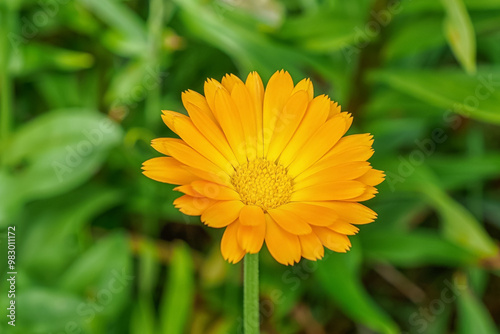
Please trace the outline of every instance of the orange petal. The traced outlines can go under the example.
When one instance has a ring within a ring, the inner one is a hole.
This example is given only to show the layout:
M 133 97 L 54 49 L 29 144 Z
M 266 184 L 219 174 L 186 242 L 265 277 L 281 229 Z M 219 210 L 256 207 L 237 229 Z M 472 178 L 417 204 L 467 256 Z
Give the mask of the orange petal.
M 213 182 L 204 181 L 198 180 L 200 181 L 195 181 L 191 183 L 192 187 L 199 193 L 208 198 L 219 200 L 240 200 L 239 194 L 234 190 L 230 188 Z
M 348 202 L 334 201 L 329 202 L 313 202 L 317 205 L 328 208 L 336 212 L 339 217 L 343 220 L 349 223 L 356 224 L 367 224 L 372 222 L 377 218 L 377 213 L 365 206 L 359 203 Z
M 325 227 L 318 227 L 316 226 L 312 228 L 314 232 L 322 242 L 324 246 L 336 252 L 340 252 L 344 253 L 350 249 L 351 244 L 347 236 L 342 234 L 337 233 Z
M 221 83 L 214 79 L 207 79 L 207 81 L 205 81 L 204 88 L 204 93 L 207 103 L 208 104 L 210 109 L 214 115 L 216 120 L 219 121 L 219 120 L 215 111 L 215 96 L 216 92 L 220 89 L 222 89 L 226 90 L 224 86 L 223 87 Z
M 316 205 L 316 202 L 307 203 L 299 202 L 291 202 L 284 205 L 280 206 L 280 209 L 285 210 L 292 212 L 300 217 L 304 220 L 311 225 L 324 226 L 328 226 L 338 219 L 338 215 L 333 209 L 323 206 Z
M 295 132 L 280 156 L 279 160 L 281 164 L 287 167 L 297 156 L 303 153 L 300 149 L 301 149 L 306 141 L 318 130 L 320 126 L 324 124 L 328 116 L 330 108 L 330 99 L 324 94 L 313 99 L 309 104 L 306 112 L 296 131 Z
M 289 98 L 294 87 L 292 78 L 288 72 L 282 70 L 274 73 L 267 84 L 264 96 L 263 105 L 263 127 L 264 149 L 264 156 L 266 156 L 267 152 L 275 127 L 276 122 L 280 115 L 286 102 Z
M 174 111 L 166 110 L 162 110 L 162 114 L 161 116 L 164 122 L 173 132 L 177 134 L 177 131 L 176 131 L 174 122 L 175 118 L 182 118 L 184 119 L 189 118 L 185 115 Z
M 258 225 L 265 223 L 265 218 L 263 210 L 260 207 L 252 205 L 245 205 L 241 210 L 239 215 L 240 223 L 243 225 L 253 226 Z
M 322 243 L 318 237 L 314 232 L 309 234 L 303 235 L 298 236 L 301 246 L 302 257 L 306 258 L 306 259 L 314 261 L 323 258 L 324 254 L 324 247 Z
M 238 242 L 241 247 L 245 252 L 253 254 L 259 252 L 262 247 L 264 240 L 266 232 L 266 224 L 264 221 L 260 224 L 256 225 L 244 225 L 240 223 L 239 225 L 237 234 Z
M 364 192 L 366 187 L 363 183 L 356 181 L 340 181 L 336 182 L 330 182 L 319 184 L 294 191 L 291 197 L 291 201 L 299 202 L 304 201 L 317 201 L 340 200 L 350 199 L 359 196 Z
M 294 178 L 294 189 L 299 189 L 323 182 L 346 181 L 356 179 L 361 182 L 358 178 L 371 169 L 370 163 L 363 161 L 357 162 L 350 162 L 338 165 L 334 165 L 318 171 L 312 174 L 308 169 Z
M 142 167 L 143 171 L 143 174 L 152 179 L 157 181 L 162 182 L 173 184 L 186 184 L 190 183 L 198 178 L 194 175 L 186 170 L 180 162 L 175 159 L 171 157 L 160 157 L 156 158 L 150 159 L 144 162 Z
M 276 123 L 275 129 L 270 143 L 267 155 L 267 159 L 271 161 L 276 161 L 292 137 L 303 118 L 306 111 L 309 100 L 306 92 L 302 91 L 299 91 L 292 95 L 286 103 L 281 114 Z
M 235 170 L 228 161 L 207 139 L 193 123 L 189 117 L 174 117 L 173 122 L 177 134 L 192 148 L 226 172 L 230 174 Z
M 341 107 L 337 102 L 331 101 L 330 111 L 329 114 L 328 119 L 329 119 L 337 115 L 341 112 Z
M 226 89 L 220 89 L 216 91 L 214 100 L 215 104 L 215 108 L 214 112 L 233 152 L 240 164 L 243 164 L 247 162 L 246 153 L 246 145 L 241 120 L 237 111 L 237 107 Z
M 165 142 L 172 140 L 172 139 L 180 142 L 184 143 L 181 139 L 173 138 L 156 138 L 151 141 L 151 145 L 154 149 L 160 153 L 167 155 L 170 155 L 166 146 L 165 147 Z
M 203 195 L 198 192 L 189 184 L 190 185 L 184 185 L 176 187 L 172 190 L 177 191 L 178 191 L 190 196 L 195 197 L 201 197 L 203 198 L 207 197 Z
M 181 94 L 182 101 L 185 108 L 188 112 L 189 115 L 193 120 L 191 106 L 197 107 L 198 112 L 200 112 L 213 123 L 217 123 L 212 111 L 210 108 L 206 99 L 203 95 L 191 90 L 187 90 Z M 196 124 L 194 120 L 192 121 Z
M 352 124 L 353 120 L 352 114 L 345 112 L 341 112 L 339 116 L 343 117 L 346 121 L 345 132 L 343 133 L 346 133 L 350 128 Z
M 349 235 L 355 235 L 359 230 L 359 228 L 344 221 L 340 219 L 336 221 L 333 224 L 328 226 L 329 229 L 340 234 Z
M 293 162 L 289 165 L 289 173 L 292 177 L 297 175 L 315 163 L 331 149 L 345 133 L 346 122 L 344 118 L 339 116 L 340 117 L 335 117 L 329 120 L 325 123 L 304 143 L 303 147 L 308 149 L 301 150 L 301 154 L 297 156 Z
M 375 186 L 383 182 L 385 178 L 385 175 L 383 171 L 378 170 L 374 169 L 370 169 L 370 170 L 360 177 L 357 180 L 371 186 Z
M 222 79 L 221 83 L 226 89 L 230 94 L 235 86 L 235 85 L 239 84 L 243 84 L 243 83 L 236 75 L 232 74 L 226 74 Z
M 225 179 L 229 183 L 230 177 L 225 171 L 203 156 L 198 152 L 186 144 L 181 140 L 173 138 L 163 138 L 161 143 L 165 148 L 170 155 L 182 163 L 188 166 L 203 170 L 218 176 Z
M 307 172 L 309 175 L 317 172 L 329 167 L 334 166 L 345 163 L 359 161 L 366 161 L 372 156 L 374 151 L 371 147 L 367 146 L 356 146 L 350 150 L 339 152 L 341 153 L 328 153 L 315 164 L 308 169 Z
M 257 72 L 251 72 L 248 76 L 246 80 L 245 84 L 251 96 L 254 103 L 256 118 L 257 140 L 257 157 L 263 157 L 263 135 L 262 131 L 263 125 L 263 117 L 262 113 L 264 93 L 264 87 L 261 79 Z
M 244 256 L 245 252 L 240 246 L 237 240 L 238 224 L 237 222 L 227 226 L 223 235 L 221 242 L 221 252 L 224 259 L 231 263 L 236 263 L 240 261 Z
M 232 185 L 228 176 L 225 172 L 221 171 L 217 172 L 217 173 L 209 171 L 203 170 L 189 166 L 188 166 L 183 167 L 189 172 L 191 173 L 200 179 L 206 180 L 212 182 L 230 187 L 232 187 Z
M 233 90 L 232 88 L 231 96 L 237 107 L 241 121 L 243 125 L 243 129 L 246 145 L 246 154 L 249 161 L 254 160 L 257 156 L 257 145 L 258 141 L 256 108 L 255 108 L 253 99 L 245 85 L 241 82 L 235 84 Z
M 366 186 L 366 188 L 364 192 L 360 195 L 352 198 L 346 199 L 345 198 L 346 201 L 359 202 L 365 201 L 373 198 L 378 192 L 378 191 L 375 187 L 371 186 Z
M 219 228 L 227 226 L 235 221 L 239 216 L 240 211 L 244 205 L 241 201 L 219 201 L 204 211 L 201 217 L 201 221 L 210 227 Z
M 301 256 L 301 248 L 298 236 L 292 234 L 285 231 L 268 215 L 266 215 L 266 234 L 265 239 L 266 245 L 271 255 L 280 263 L 286 265 L 292 265 L 300 260 Z
M 293 95 L 294 94 L 299 91 L 304 91 L 306 92 L 308 96 L 308 100 L 311 101 L 314 97 L 314 90 L 313 85 L 310 79 L 308 78 L 301 80 L 294 88 L 291 94 Z
M 217 122 L 212 120 L 206 113 L 196 106 L 190 103 L 186 103 L 187 108 L 191 119 L 193 123 L 199 131 L 203 133 L 203 134 L 213 146 L 217 148 L 226 159 L 235 167 L 239 165 L 236 158 L 229 145 L 225 136 Z
M 187 215 L 193 216 L 197 216 L 202 215 L 204 211 L 215 203 L 215 201 L 206 198 L 194 197 L 188 195 L 184 195 L 174 200 L 173 205 L 181 212 Z
M 368 133 L 363 134 L 356 134 L 343 137 L 331 150 L 328 154 L 334 154 L 346 151 L 349 151 L 359 146 L 367 146 L 371 147 L 373 143 L 373 136 Z
M 308 234 L 312 232 L 311 226 L 303 219 L 292 211 L 286 210 L 278 208 L 268 210 L 269 214 L 278 225 L 286 231 L 295 235 L 299 235 Z

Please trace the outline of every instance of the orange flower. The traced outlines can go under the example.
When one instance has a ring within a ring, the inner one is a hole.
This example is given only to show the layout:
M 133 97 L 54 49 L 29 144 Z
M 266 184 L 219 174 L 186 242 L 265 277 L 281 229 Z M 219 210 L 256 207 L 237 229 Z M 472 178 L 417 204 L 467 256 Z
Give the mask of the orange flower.
M 373 153 L 371 134 L 358 134 L 343 137 L 352 123 L 352 117 L 325 95 L 313 97 L 313 85 L 308 78 L 295 85 L 287 71 L 279 71 L 272 76 L 265 90 L 258 73 L 250 73 L 245 82 L 231 74 L 225 76 L 221 83 L 210 78 L 205 84 L 205 97 L 193 91 L 184 92 L 181 98 L 189 116 L 171 111 L 163 111 L 162 117 L 166 125 L 181 138 L 159 138 L 152 141 L 152 146 L 167 157 L 152 158 L 143 164 L 144 174 L 154 180 L 179 185 L 175 190 L 185 193 L 173 203 L 182 212 L 188 215 L 201 215 L 202 222 L 213 228 L 226 228 L 220 245 L 223 258 L 234 263 L 240 261 L 246 253 L 258 253 L 265 242 L 270 253 L 278 262 L 288 265 L 299 261 L 302 257 L 312 260 L 323 258 L 325 247 L 337 252 L 346 252 L 351 246 L 348 236 L 359 232 L 355 225 L 370 223 L 376 218 L 376 213 L 358 202 L 370 199 L 377 193 L 375 186 L 384 180 L 383 172 L 373 169 L 367 161 Z

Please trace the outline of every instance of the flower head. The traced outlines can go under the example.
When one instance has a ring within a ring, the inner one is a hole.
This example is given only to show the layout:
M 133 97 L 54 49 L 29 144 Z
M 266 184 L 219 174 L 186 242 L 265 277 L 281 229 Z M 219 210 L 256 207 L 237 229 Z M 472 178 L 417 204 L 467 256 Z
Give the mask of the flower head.
M 371 134 L 345 135 L 352 122 L 351 114 L 341 111 L 340 106 L 324 95 L 314 97 L 312 82 L 307 78 L 295 85 L 287 71 L 278 71 L 271 77 L 265 89 L 259 75 L 252 71 L 244 82 L 232 74 L 224 76 L 221 82 L 211 79 L 205 82 L 204 96 L 190 90 L 183 93 L 182 100 L 189 116 L 172 111 L 163 111 L 162 117 L 166 125 L 181 138 L 159 138 L 152 141 L 152 146 L 167 157 L 152 158 L 143 164 L 144 174 L 154 180 L 179 185 L 174 189 L 184 194 L 173 202 L 182 213 L 201 217 L 202 223 L 215 228 L 225 228 L 221 243 L 221 253 L 228 262 L 238 262 L 247 253 L 259 252 L 264 243 L 273 257 L 282 264 L 293 264 L 303 257 L 312 260 L 323 258 L 325 247 L 337 252 L 346 252 L 351 246 L 348 236 L 358 232 L 356 225 L 370 223 L 375 219 L 377 213 L 358 203 L 373 198 L 377 191 L 374 187 L 384 180 L 383 172 L 373 169 L 367 161 L 373 153 Z

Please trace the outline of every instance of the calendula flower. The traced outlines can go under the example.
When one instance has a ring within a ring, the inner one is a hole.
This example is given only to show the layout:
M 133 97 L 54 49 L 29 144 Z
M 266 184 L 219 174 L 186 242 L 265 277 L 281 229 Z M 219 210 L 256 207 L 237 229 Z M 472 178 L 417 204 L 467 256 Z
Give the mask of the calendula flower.
M 303 257 L 312 261 L 324 257 L 324 247 L 337 252 L 346 252 L 351 246 L 348 236 L 359 232 L 355 225 L 370 223 L 376 218 L 376 212 L 358 203 L 372 198 L 377 192 L 375 186 L 383 181 L 384 173 L 374 169 L 367 161 L 373 154 L 371 134 L 359 134 L 344 136 L 352 122 L 351 114 L 341 111 L 340 106 L 324 95 L 314 97 L 312 82 L 307 78 L 295 85 L 288 72 L 278 71 L 271 77 L 265 89 L 257 72 L 250 73 L 245 82 L 231 74 L 225 76 L 220 83 L 213 79 L 207 80 L 204 87 L 204 96 L 190 90 L 182 93 L 182 100 L 189 116 L 172 111 L 163 111 L 162 117 L 166 125 L 181 138 L 159 138 L 152 141 L 152 146 L 167 157 L 152 158 L 143 164 L 143 173 L 151 179 L 177 185 L 176 190 L 184 194 L 173 202 L 181 212 L 189 215 L 200 216 L 203 223 L 214 228 L 225 228 L 221 243 L 221 251 L 224 258 L 233 263 L 240 261 L 246 253 L 258 253 L 265 243 L 272 256 L 282 264 L 293 264 Z

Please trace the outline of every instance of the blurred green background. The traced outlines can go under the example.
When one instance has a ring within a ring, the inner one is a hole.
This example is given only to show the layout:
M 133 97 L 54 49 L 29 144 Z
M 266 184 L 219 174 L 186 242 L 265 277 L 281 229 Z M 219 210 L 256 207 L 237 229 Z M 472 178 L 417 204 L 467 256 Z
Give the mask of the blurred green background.
M 261 302 L 262 332 L 270 334 L 385 333 L 500 333 L 500 260 L 497 247 L 500 231 L 500 0 L 412 0 L 392 1 L 290 0 L 286 1 L 204 0 L 2 0 L 0 23 L 0 190 L 1 306 L 0 329 L 1 333 L 42 334 L 84 333 L 123 334 L 189 333 L 218 334 L 242 333 L 242 265 L 225 264 L 218 249 L 222 231 L 203 227 L 198 218 L 182 216 L 171 204 L 178 195 L 170 186 L 153 181 L 140 174 L 141 162 L 158 155 L 149 145 L 151 138 L 173 136 L 160 119 L 160 109 L 184 111 L 179 94 L 188 88 L 201 92 L 206 77 L 220 78 L 229 71 L 243 77 L 256 69 L 266 81 L 275 70 L 288 69 L 296 82 L 307 76 L 313 80 L 316 95 L 326 93 L 354 115 L 353 133 L 371 132 L 375 137 L 374 167 L 388 172 L 377 198 L 366 203 L 380 214 L 377 222 L 362 227 L 349 254 L 328 253 L 321 262 L 302 261 L 294 267 L 280 266 L 264 249 L 261 255 Z M 16 327 L 8 326 L 7 227 L 16 226 Z

